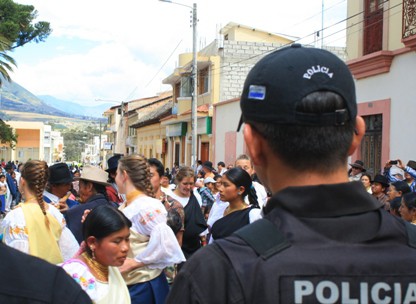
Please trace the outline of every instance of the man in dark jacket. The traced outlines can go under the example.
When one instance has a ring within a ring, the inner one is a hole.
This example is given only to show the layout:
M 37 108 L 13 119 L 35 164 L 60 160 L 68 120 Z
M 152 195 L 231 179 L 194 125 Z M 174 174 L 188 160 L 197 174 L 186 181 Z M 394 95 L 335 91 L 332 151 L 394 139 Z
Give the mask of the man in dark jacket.
M 93 303 L 88 296 L 75 281 L 61 268 L 36 257 L 28 255 L 0 243 L 0 254 L 1 258 L 0 269 L 0 303 L 54 304 L 82 304 Z
M 78 205 L 77 201 L 69 199 L 71 187 L 72 187 L 73 176 L 66 163 L 55 163 L 49 167 L 49 175 L 48 182 L 46 188 L 44 192 L 44 201 L 52 204 L 60 209 L 63 214 L 67 209 Z
M 353 77 L 344 62 L 328 51 L 294 45 L 278 50 L 262 58 L 247 75 L 240 103 L 242 114 L 239 128 L 244 121 L 244 137 L 247 149 L 259 178 L 273 194 L 263 210 L 265 218 L 244 227 L 228 238 L 217 241 L 196 253 L 187 262 L 176 277 L 167 303 L 411 303 L 416 301 L 416 228 L 387 213 L 378 202 L 368 194 L 360 182 L 349 182 L 346 172 L 348 157 L 356 151 L 365 132 L 365 121 L 358 115 Z
M 10 211 L 10 208 L 14 206 L 16 202 L 16 200 L 18 196 L 18 190 L 16 184 L 13 179 L 12 174 L 14 171 L 14 169 L 11 162 L 10 162 L 5 165 L 6 174 L 6 179 L 7 185 L 10 191 L 11 197 L 7 198 L 6 203 L 6 211 Z
M 107 197 L 106 188 L 110 184 L 107 182 L 108 178 L 108 173 L 98 167 L 90 166 L 85 166 L 80 177 L 74 178 L 79 181 L 79 193 L 81 204 L 70 209 L 65 213 L 65 217 L 68 227 L 72 232 L 79 243 L 83 242 L 82 228 L 82 224 L 81 220 L 85 210 L 90 210 L 97 206 L 104 204 L 110 204 Z

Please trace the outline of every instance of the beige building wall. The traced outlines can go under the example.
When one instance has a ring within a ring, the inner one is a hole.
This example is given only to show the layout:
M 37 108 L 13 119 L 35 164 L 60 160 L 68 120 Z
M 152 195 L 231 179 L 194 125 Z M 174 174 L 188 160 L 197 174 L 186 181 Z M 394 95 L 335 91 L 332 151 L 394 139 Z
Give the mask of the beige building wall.
M 220 66 L 221 60 L 219 56 L 198 56 L 198 69 L 200 70 L 203 68 L 209 67 L 208 75 L 209 79 L 209 87 L 208 92 L 202 94 L 198 94 L 197 99 L 197 105 L 200 106 L 206 104 L 214 104 L 219 101 L 220 91 L 220 78 L 221 80 Z M 178 105 L 178 113 L 179 115 L 187 111 L 191 110 L 191 104 L 192 98 L 190 97 L 177 97 Z M 190 54 L 185 54 L 185 56 L 180 56 L 180 62 L 182 66 L 186 66 L 190 65 L 192 61 L 192 57 L 186 56 Z
M 12 160 L 19 160 L 20 162 L 24 162 L 30 159 L 35 159 L 44 160 L 44 124 L 40 122 L 12 121 L 6 122 L 14 129 L 14 133 L 18 135 L 17 142 L 15 149 L 12 150 L 8 145 L 0 145 L 1 157 L 7 161 Z
M 390 0 L 385 2 L 385 11 L 386 11 L 384 20 L 388 23 L 388 44 L 387 48 L 392 51 L 403 47 L 403 43 L 401 42 L 402 24 L 402 0 Z
M 364 0 L 349 0 L 347 8 L 347 15 L 349 18 L 347 21 L 347 60 L 351 60 L 363 56 L 364 22 Z M 402 24 L 402 0 L 391 0 L 384 2 L 383 29 L 383 50 L 393 51 L 403 47 L 401 40 Z
M 348 1 L 347 10 L 347 16 L 350 16 L 347 20 L 347 37 L 346 41 L 347 49 L 347 60 L 354 59 L 362 55 L 362 49 L 363 45 L 362 41 L 363 33 L 363 17 L 360 13 L 364 10 L 364 5 L 363 1 Z
M 166 165 L 165 162 L 166 152 L 168 151 L 163 151 L 163 140 L 166 139 L 166 127 L 159 123 L 155 123 L 144 127 L 137 128 L 137 153 L 144 155 L 147 159 L 153 157 L 161 160 L 164 165 Z
M 257 42 L 276 43 L 280 43 L 285 44 L 290 43 L 293 41 L 283 37 L 261 30 L 244 26 L 237 25 L 236 26 L 224 31 L 223 33 L 226 40 L 244 41 L 249 42 Z

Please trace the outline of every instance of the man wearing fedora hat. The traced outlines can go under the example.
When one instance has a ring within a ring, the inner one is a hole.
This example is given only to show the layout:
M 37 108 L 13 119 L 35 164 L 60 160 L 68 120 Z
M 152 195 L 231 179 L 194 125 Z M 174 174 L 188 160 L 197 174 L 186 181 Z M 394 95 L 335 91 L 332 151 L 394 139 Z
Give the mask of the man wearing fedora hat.
M 68 166 L 64 163 L 57 163 L 49 167 L 49 176 L 47 185 L 44 192 L 44 202 L 51 203 L 58 207 L 63 213 L 68 209 L 78 205 L 79 203 L 76 201 L 69 199 L 70 191 L 72 186 L 73 176 Z
M 204 161 L 202 165 L 202 169 L 205 173 L 204 179 L 205 178 L 209 177 L 214 178 L 215 176 L 215 169 L 211 161 Z
M 356 160 L 354 163 L 350 164 L 351 168 L 348 173 L 349 173 L 349 180 L 352 181 L 360 181 L 363 173 L 367 171 L 366 170 L 364 167 L 364 165 L 363 161 L 359 160 Z
M 125 201 L 123 195 L 119 194 L 117 184 L 116 186 L 115 180 L 118 163 L 119 159 L 123 156 L 120 154 L 116 154 L 108 159 L 107 162 L 107 169 L 105 170 L 108 174 L 108 178 L 109 186 L 107 186 L 107 194 L 110 201 L 120 204 Z
M 373 197 L 375 197 L 386 210 L 390 210 L 390 205 L 388 201 L 388 197 L 386 193 L 386 189 L 389 187 L 389 183 L 387 178 L 381 174 L 377 174 L 374 178 L 372 182 L 371 188 Z
M 106 186 L 111 185 L 107 182 L 108 178 L 108 173 L 98 167 L 88 165 L 84 167 L 80 177 L 74 178 L 79 181 L 79 194 L 81 202 L 80 205 L 70 209 L 65 213 L 65 217 L 68 227 L 72 232 L 79 243 L 81 243 L 83 239 L 82 232 L 82 224 L 81 220 L 85 210 L 90 210 L 100 205 L 112 204 L 109 202 L 106 191 Z

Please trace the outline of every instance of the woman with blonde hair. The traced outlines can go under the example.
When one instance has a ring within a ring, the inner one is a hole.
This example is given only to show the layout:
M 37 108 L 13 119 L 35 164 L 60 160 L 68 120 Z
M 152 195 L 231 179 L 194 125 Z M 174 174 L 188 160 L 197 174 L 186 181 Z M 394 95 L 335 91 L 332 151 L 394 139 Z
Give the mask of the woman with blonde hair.
M 182 250 L 186 258 L 189 259 L 196 251 L 202 247 L 205 237 L 204 232 L 207 228 L 206 222 L 200 206 L 194 194 L 193 189 L 195 182 L 193 169 L 189 167 L 184 166 L 179 169 L 175 178 L 176 188 L 169 196 L 175 201 L 169 204 L 177 204 L 183 209 L 184 217 L 183 229 L 179 233 L 178 239 L 180 242 Z M 178 265 L 179 269 L 183 265 Z
M 161 202 L 154 198 L 153 191 L 150 180 L 150 170 L 146 158 L 139 155 L 129 155 L 119 159 L 117 174 L 115 179 L 119 192 L 126 195 L 126 200 L 119 208 L 133 224 L 130 230 L 130 249 L 126 260 L 120 270 L 128 286 L 132 303 L 164 303 L 169 290 L 168 284 L 163 269 L 167 267 L 185 260 L 180 247 L 172 230 L 166 223 L 167 219 L 167 211 Z
M 66 226 L 64 218 L 60 211 L 52 205 L 48 204 L 43 201 L 43 193 L 48 177 L 48 167 L 46 161 L 32 160 L 25 163 L 22 169 L 19 188 L 21 191 L 24 202 L 20 203 L 17 207 L 8 213 L 2 222 L 3 238 L 4 243 L 21 251 L 40 258 L 54 264 L 58 264 L 71 257 L 76 253 L 79 247 L 77 242 L 74 236 Z

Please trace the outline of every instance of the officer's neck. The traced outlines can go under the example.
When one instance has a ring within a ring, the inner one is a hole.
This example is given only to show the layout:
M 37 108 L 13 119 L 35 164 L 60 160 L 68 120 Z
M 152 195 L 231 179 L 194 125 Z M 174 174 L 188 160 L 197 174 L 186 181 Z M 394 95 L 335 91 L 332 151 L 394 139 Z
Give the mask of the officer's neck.
M 268 165 L 264 169 L 264 174 L 260 175 L 261 180 L 273 194 L 288 187 L 310 186 L 326 184 L 331 184 L 344 183 L 348 182 L 347 165 L 341 167 L 329 173 L 324 173 L 312 171 L 301 171 L 292 169 L 278 161 L 268 162 Z M 256 169 L 258 174 L 260 170 Z

